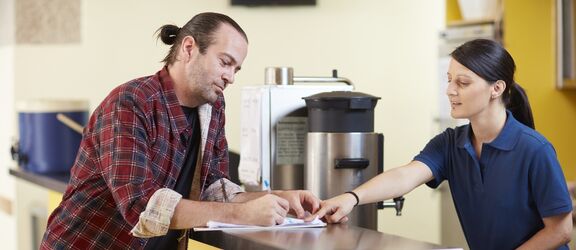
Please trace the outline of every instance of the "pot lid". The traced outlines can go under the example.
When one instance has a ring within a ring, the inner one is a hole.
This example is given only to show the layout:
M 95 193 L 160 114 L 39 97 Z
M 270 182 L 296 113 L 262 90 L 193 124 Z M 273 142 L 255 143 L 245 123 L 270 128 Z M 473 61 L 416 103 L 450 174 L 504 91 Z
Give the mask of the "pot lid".
M 304 100 L 309 101 L 328 101 L 335 100 L 333 101 L 356 99 L 361 99 L 378 100 L 382 98 L 371 95 L 359 92 L 347 91 L 333 91 L 331 92 L 325 92 L 306 97 L 303 97 Z
M 381 98 L 360 92 L 344 91 L 333 91 L 331 92 L 326 92 L 317 94 L 303 98 L 305 101 L 308 108 L 331 109 L 363 110 L 373 110 L 377 102 Z

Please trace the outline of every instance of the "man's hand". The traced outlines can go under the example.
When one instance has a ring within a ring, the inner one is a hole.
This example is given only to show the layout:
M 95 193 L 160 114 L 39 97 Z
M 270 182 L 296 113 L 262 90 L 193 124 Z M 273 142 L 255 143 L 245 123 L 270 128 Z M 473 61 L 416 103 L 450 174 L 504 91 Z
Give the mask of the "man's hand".
M 321 202 L 320 205 L 320 210 L 316 213 L 307 217 L 306 220 L 311 220 L 318 216 L 320 218 L 324 218 L 326 222 L 331 223 L 342 223 L 348 221 L 347 213 L 348 215 L 353 208 L 356 203 L 355 197 L 351 194 L 346 193 Z
M 318 209 L 320 204 L 320 200 L 311 192 L 306 190 L 288 190 L 286 191 L 273 191 L 272 193 L 288 201 L 290 210 L 289 209 L 289 213 L 295 215 L 297 218 L 302 219 L 306 216 L 306 210 L 310 213 L 315 213 Z M 311 218 L 310 221 L 315 218 Z
M 285 217 L 290 207 L 288 201 L 272 194 L 268 194 L 263 196 L 246 202 L 241 205 L 236 217 L 241 221 L 241 224 L 245 224 L 265 226 L 271 226 L 283 223 Z

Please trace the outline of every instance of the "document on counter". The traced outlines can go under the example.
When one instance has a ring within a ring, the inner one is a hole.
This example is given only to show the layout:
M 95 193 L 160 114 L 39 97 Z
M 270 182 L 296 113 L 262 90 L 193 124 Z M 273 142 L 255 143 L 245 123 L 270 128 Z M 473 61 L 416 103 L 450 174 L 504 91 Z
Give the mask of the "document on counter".
M 247 225 L 233 224 L 211 221 L 208 222 L 206 227 L 202 227 L 194 228 L 193 227 L 194 231 L 213 231 L 224 230 L 228 231 L 237 230 L 274 230 L 296 228 L 307 228 L 322 227 L 326 227 L 327 224 L 319 219 L 320 218 L 315 218 L 313 221 L 307 222 L 301 219 L 293 218 L 285 218 L 283 223 L 278 225 L 270 226 L 263 226 Z

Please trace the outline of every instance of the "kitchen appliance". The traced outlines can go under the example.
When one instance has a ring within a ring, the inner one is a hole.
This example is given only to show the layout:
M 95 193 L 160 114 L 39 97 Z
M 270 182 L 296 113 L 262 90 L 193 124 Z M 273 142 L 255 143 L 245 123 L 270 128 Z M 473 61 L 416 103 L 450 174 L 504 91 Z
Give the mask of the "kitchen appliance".
M 88 117 L 88 102 L 80 100 L 32 100 L 19 103 L 17 108 L 18 112 L 19 130 L 19 142 L 13 146 L 12 151 L 13 158 L 18 161 L 19 166 L 28 171 L 44 174 L 69 172 L 74 162 L 82 137 L 83 136 L 61 120 L 78 124 L 86 124 Z
M 285 67 L 268 67 L 265 72 L 265 85 L 243 87 L 241 91 L 241 125 L 239 177 L 246 190 L 257 191 L 271 188 L 280 190 L 303 189 L 304 185 L 304 155 L 305 138 L 307 130 L 307 114 L 306 105 L 302 97 L 322 92 L 337 90 L 352 90 L 353 86 L 350 80 L 338 76 L 334 69 L 332 77 L 293 77 L 293 68 Z
M 308 130 L 306 141 L 305 183 L 304 188 L 311 191 L 321 199 L 327 199 L 351 190 L 367 181 L 383 171 L 383 135 L 379 133 L 374 133 L 374 109 L 379 98 L 374 96 L 358 92 L 342 91 L 335 91 L 316 94 L 303 98 L 306 102 L 308 113 Z M 350 224 L 370 229 L 377 230 L 377 207 L 396 207 L 397 215 L 401 214 L 404 198 L 400 197 L 391 202 L 360 205 L 348 215 Z

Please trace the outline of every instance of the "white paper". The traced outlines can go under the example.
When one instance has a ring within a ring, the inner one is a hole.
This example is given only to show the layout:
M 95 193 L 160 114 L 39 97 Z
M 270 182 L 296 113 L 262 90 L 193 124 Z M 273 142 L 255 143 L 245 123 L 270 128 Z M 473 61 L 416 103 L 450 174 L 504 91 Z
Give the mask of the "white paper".
M 261 144 L 260 140 L 262 132 L 261 124 L 262 117 L 261 102 L 262 102 L 260 90 L 256 88 L 243 90 L 241 98 L 242 111 L 241 122 L 241 136 L 240 140 L 241 144 L 240 161 L 238 170 L 239 172 L 239 178 L 242 183 L 248 185 L 259 185 L 262 161 L 261 148 Z
M 327 224 L 319 219 L 320 218 L 315 218 L 313 221 L 307 222 L 301 219 L 291 218 L 285 218 L 283 223 L 278 225 L 270 226 L 265 226 L 245 225 L 225 223 L 220 222 L 210 221 L 207 223 L 207 227 L 194 228 L 194 231 L 205 231 L 228 230 L 273 230 L 295 228 L 320 227 L 325 227 Z

